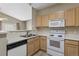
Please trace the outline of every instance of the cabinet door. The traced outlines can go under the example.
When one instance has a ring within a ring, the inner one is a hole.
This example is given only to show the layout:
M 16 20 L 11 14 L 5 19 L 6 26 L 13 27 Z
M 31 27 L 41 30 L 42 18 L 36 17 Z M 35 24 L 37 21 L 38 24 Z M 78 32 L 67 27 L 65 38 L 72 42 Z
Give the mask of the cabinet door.
M 75 26 L 75 8 L 71 8 L 71 9 L 65 11 L 65 23 L 66 21 L 65 25 L 68 26 Z
M 35 52 L 39 50 L 40 49 L 39 46 L 39 39 L 37 37 L 36 40 L 34 42 L 34 50 Z
M 68 56 L 78 56 L 78 52 L 79 54 L 78 50 L 78 46 L 73 45 L 65 44 L 65 54 L 63 55 Z
M 41 26 L 47 27 L 48 25 L 48 16 L 42 16 L 42 22 Z
M 28 54 L 29 56 L 33 54 L 34 52 L 34 43 L 33 42 L 35 41 L 30 41 L 28 44 L 27 51 L 28 49 Z
M 64 12 L 60 12 L 56 13 L 56 18 L 59 19 L 64 19 Z
M 76 26 L 79 26 L 79 7 L 77 8 L 76 9 Z
M 54 12 L 53 14 L 49 14 L 48 17 L 49 20 L 54 20 L 56 18 L 56 14 Z
M 42 21 L 42 16 L 37 16 L 36 22 L 36 26 L 39 27 L 41 27 Z
M 41 49 L 45 51 L 47 51 L 47 39 L 41 38 L 40 39 L 40 49 Z

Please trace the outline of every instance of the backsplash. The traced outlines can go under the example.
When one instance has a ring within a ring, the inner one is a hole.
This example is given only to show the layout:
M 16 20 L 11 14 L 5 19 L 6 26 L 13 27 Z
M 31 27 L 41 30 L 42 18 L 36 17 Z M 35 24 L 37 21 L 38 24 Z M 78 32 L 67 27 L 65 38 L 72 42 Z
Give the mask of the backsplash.
M 40 28 L 36 30 L 38 31 L 36 32 L 40 35 L 43 35 L 48 36 L 49 34 L 49 30 L 50 32 L 49 28 Z
M 78 28 L 76 27 L 67 27 L 65 28 L 66 34 L 74 34 L 78 33 Z
M 79 39 L 79 27 L 66 27 L 66 34 L 65 38 L 68 39 Z
M 64 28 L 41 28 L 37 30 L 39 35 L 43 35 L 47 36 L 51 33 L 49 32 L 56 33 L 65 33 L 65 32 Z
M 76 39 L 74 38 L 79 39 L 79 27 L 68 27 L 64 28 L 39 28 L 37 31 L 37 32 L 39 35 L 43 35 L 48 36 L 52 29 L 53 33 L 56 33 L 58 31 L 64 32 L 65 30 L 65 38 L 69 38 Z

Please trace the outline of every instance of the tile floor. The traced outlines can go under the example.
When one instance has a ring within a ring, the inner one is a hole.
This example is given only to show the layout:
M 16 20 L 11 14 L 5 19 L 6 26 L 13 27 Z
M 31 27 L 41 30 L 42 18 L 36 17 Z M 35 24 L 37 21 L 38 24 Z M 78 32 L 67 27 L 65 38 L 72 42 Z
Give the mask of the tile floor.
M 33 56 L 49 56 L 46 52 L 40 51 L 38 52 Z

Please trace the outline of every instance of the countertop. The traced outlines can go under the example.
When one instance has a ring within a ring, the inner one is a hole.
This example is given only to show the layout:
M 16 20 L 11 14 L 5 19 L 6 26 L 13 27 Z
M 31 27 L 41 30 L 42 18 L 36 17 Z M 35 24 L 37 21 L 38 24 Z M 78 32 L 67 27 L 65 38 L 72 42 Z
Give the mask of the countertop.
M 72 40 L 74 40 L 79 41 L 79 34 L 66 34 L 65 37 L 65 39 Z
M 8 33 L 4 31 L 0 31 L 0 34 L 6 34 Z
M 27 40 L 33 38 L 38 37 L 39 36 L 32 36 L 30 37 L 25 37 L 23 38 Z

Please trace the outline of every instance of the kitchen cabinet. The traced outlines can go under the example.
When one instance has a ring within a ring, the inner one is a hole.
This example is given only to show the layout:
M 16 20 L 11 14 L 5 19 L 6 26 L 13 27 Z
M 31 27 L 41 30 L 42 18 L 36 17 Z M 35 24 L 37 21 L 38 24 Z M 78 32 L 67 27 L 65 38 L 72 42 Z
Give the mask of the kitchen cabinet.
M 28 40 L 27 47 L 27 52 L 28 56 L 30 56 L 34 54 L 35 53 L 40 50 L 47 51 L 47 37 L 43 36 L 38 37 L 40 36 L 33 38 L 32 38 Z
M 79 43 L 78 45 L 79 42 L 74 40 L 65 40 L 64 51 L 64 55 L 67 56 L 78 56 L 79 54 Z
M 55 13 L 50 14 L 48 15 L 48 19 L 51 20 L 55 19 L 56 17 Z
M 40 46 L 39 37 L 37 37 L 36 39 L 35 37 L 34 44 L 34 51 L 36 52 L 40 49 L 39 44 Z
M 27 50 L 28 55 L 32 55 L 34 52 L 34 41 L 31 41 L 28 43 Z M 33 40 L 31 39 L 30 39 L 28 40 Z
M 57 12 L 55 13 L 49 14 L 48 17 L 49 20 L 60 19 L 62 19 L 63 18 L 64 20 L 64 12 Z
M 37 16 L 36 23 L 36 27 L 41 27 L 42 25 L 42 19 L 41 21 L 42 17 L 43 16 Z
M 76 16 L 75 14 L 76 18 L 76 26 L 79 26 L 79 7 L 77 7 L 76 10 Z
M 75 8 L 72 8 L 65 11 L 65 26 L 75 26 L 76 24 L 76 19 L 75 15 L 76 17 L 76 12 Z
M 37 16 L 36 25 L 38 27 L 48 27 L 48 16 Z
M 42 24 L 40 24 L 44 27 L 48 27 L 48 16 L 42 16 Z
M 59 19 L 64 19 L 64 12 L 63 11 L 61 12 L 56 13 L 56 18 Z
M 27 43 L 28 46 L 27 47 L 28 55 L 32 55 L 39 50 L 39 38 L 37 37 L 33 38 L 32 38 L 28 40 L 28 45 Z
M 44 51 L 47 51 L 47 37 L 42 37 L 41 35 L 40 40 L 40 49 Z

